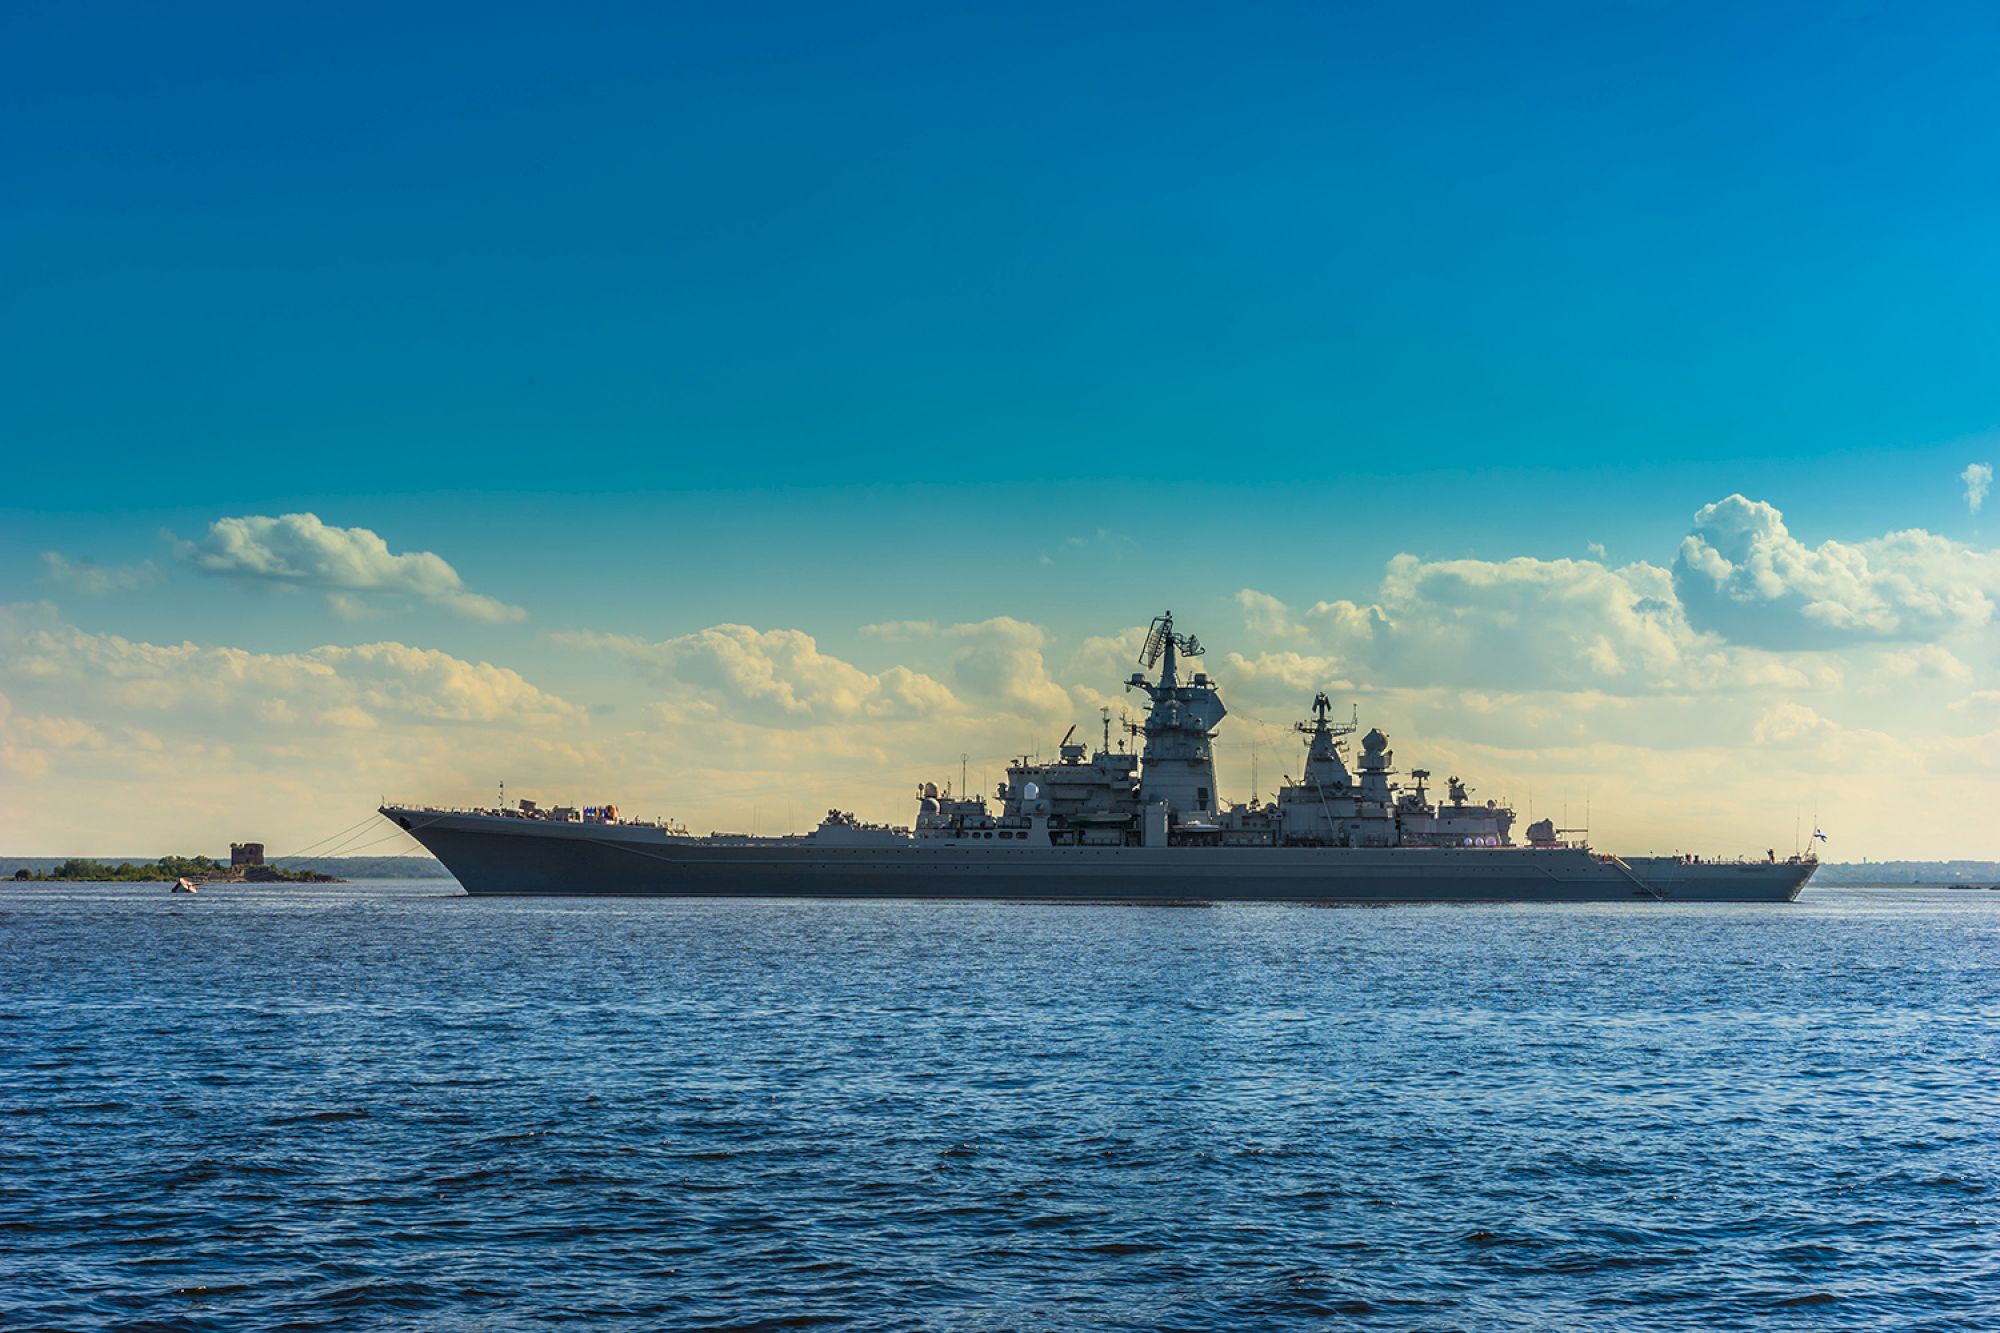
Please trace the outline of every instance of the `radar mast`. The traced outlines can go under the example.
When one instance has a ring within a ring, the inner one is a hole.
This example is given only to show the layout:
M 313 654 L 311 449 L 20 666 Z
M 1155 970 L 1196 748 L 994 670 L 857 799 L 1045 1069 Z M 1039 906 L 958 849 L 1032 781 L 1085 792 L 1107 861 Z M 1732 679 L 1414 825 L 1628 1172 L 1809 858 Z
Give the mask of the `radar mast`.
M 1206 824 L 1217 812 L 1211 736 L 1227 711 L 1205 673 L 1197 671 L 1183 684 L 1178 672 L 1180 658 L 1200 658 L 1206 651 L 1195 636 L 1176 634 L 1170 610 L 1152 621 L 1137 659 L 1143 669 L 1160 668 L 1157 683 L 1136 671 L 1125 684 L 1146 694 L 1152 705 L 1141 728 L 1146 740 L 1142 754 L 1141 799 L 1144 804 L 1167 803 L 1175 824 Z

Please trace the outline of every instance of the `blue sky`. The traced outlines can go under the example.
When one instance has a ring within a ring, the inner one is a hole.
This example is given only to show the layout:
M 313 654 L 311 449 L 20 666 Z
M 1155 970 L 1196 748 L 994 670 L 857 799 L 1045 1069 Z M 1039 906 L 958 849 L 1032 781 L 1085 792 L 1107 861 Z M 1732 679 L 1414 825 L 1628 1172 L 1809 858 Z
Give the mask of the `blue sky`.
M 84 633 L 284 655 L 384 638 L 504 667 L 600 713 L 659 705 L 555 641 L 566 632 L 671 640 L 723 623 L 799 630 L 872 673 L 897 661 L 868 623 L 1024 621 L 1066 652 L 1174 604 L 1261 652 L 1234 620 L 1246 587 L 1296 607 L 1375 596 L 1390 558 L 1672 563 L 1697 510 L 1737 492 L 1776 507 L 1807 549 L 1918 528 L 1961 545 L 1978 596 L 1987 547 L 1959 475 L 1996 448 L 2000 177 L 2000 13 L 1981 5 L 864 6 L 87 6 L 16 3 L 0 11 L 3 320 L 0 324 L 0 580 Z M 444 559 L 468 588 L 526 613 L 498 623 L 378 597 L 374 621 L 188 555 L 218 519 L 298 513 Z M 49 553 L 152 573 L 94 596 L 50 573 Z M 1981 691 L 1991 625 L 1951 649 Z M 49 700 L 35 714 L 103 726 L 92 702 Z

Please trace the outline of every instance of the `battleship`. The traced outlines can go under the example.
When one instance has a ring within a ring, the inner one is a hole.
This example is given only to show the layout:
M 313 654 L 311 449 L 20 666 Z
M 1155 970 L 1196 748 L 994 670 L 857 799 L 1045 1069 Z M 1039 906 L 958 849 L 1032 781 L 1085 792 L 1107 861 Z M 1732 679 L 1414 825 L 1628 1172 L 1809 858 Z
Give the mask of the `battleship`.
M 1196 666 L 1205 651 L 1195 636 L 1177 633 L 1171 612 L 1154 619 L 1127 687 L 1148 701 L 1143 721 L 1124 724 L 1140 750 L 1113 744 L 1108 714 L 1095 752 L 1066 734 L 1053 761 L 1025 756 L 1009 765 L 992 801 L 928 781 L 918 786 L 912 825 L 872 824 L 835 809 L 810 833 L 783 836 L 695 835 L 670 822 L 624 819 L 615 806 L 452 809 L 384 803 L 378 811 L 433 853 L 471 895 L 614 895 L 966 899 L 1170 903 L 1269 901 L 1378 904 L 1449 902 L 1790 902 L 1818 866 L 1813 856 L 1731 859 L 1603 854 L 1547 818 L 1527 825 L 1524 842 L 1514 839 L 1515 811 L 1495 800 L 1476 801 L 1457 776 L 1435 797 L 1429 770 L 1414 769 L 1400 782 L 1386 734 L 1373 728 L 1349 751 L 1359 720 L 1336 721 L 1327 695 L 1317 694 L 1302 732 L 1301 774 L 1286 778 L 1273 799 L 1234 804 L 1218 796 L 1212 743 L 1226 714 L 1217 683 Z

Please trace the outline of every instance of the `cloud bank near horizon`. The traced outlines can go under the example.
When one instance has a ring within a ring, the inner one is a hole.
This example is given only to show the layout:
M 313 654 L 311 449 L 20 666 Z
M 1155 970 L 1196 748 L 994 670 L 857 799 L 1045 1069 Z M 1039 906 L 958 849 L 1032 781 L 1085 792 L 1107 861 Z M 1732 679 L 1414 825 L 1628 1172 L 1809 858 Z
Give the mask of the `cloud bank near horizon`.
M 1416 762 L 1453 769 L 1521 804 L 1525 788 L 1598 792 L 1604 838 L 1638 850 L 1712 833 L 1727 846 L 1764 846 L 1804 792 L 1819 792 L 1827 820 L 1882 828 L 1881 856 L 1919 844 L 1969 853 L 1976 839 L 1960 816 L 1969 783 L 1992 795 L 2000 760 L 1994 633 L 2000 554 L 1914 529 L 1849 543 L 1800 541 L 1775 505 L 1736 494 L 1702 507 L 1664 560 L 1391 557 L 1371 595 L 1291 603 L 1261 588 L 1234 591 L 1240 636 L 1218 627 L 1203 637 L 1236 645 L 1207 659 L 1233 711 L 1217 747 L 1226 792 L 1241 800 L 1255 751 L 1271 784 L 1298 742 L 1285 725 L 1320 688 L 1355 698 Z M 18 806 L 49 829 L 127 800 L 171 829 L 217 824 L 219 839 L 274 825 L 381 793 L 469 800 L 504 776 L 511 786 L 668 809 L 707 827 L 741 826 L 787 802 L 802 819 L 831 804 L 906 820 L 897 796 L 916 778 L 952 776 L 961 752 L 995 775 L 1007 756 L 1050 744 L 1073 721 L 1095 739 L 1100 707 L 1118 715 L 1141 628 L 1073 639 L 1007 616 L 954 624 L 885 620 L 857 628 L 851 658 L 800 627 L 717 624 L 658 639 L 575 628 L 534 639 L 551 650 L 533 680 L 511 668 L 389 639 L 280 653 L 217 645 L 143 643 L 80 628 L 47 603 L 9 607 L 0 618 L 0 776 L 22 783 Z M 493 624 L 447 564 L 427 552 L 395 555 L 376 534 L 299 516 L 219 520 L 187 557 L 206 573 L 426 600 Z M 1894 755 L 1896 782 L 1877 778 Z

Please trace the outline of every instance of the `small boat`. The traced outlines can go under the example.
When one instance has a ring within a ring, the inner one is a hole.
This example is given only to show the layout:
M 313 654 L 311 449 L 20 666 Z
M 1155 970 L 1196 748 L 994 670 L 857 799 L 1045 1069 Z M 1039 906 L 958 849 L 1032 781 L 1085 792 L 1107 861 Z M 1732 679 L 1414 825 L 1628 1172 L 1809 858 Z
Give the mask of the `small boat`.
M 197 892 L 195 884 L 186 877 L 181 877 L 176 880 L 170 892 L 193 894 Z

